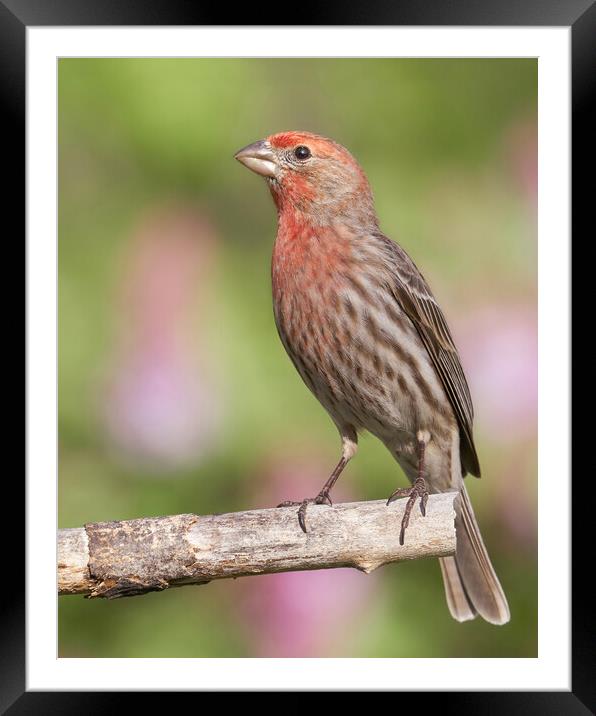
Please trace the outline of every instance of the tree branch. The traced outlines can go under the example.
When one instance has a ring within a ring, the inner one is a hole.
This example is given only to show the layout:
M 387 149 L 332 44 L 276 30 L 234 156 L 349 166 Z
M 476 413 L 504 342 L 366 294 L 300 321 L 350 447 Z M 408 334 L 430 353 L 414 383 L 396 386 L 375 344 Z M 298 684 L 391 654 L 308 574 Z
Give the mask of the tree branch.
M 383 501 L 336 504 L 333 508 L 309 504 L 307 515 L 307 535 L 298 526 L 296 506 L 205 516 L 186 514 L 173 516 L 87 524 L 84 528 L 58 530 L 58 594 L 85 594 L 91 597 L 115 598 L 140 594 L 188 584 L 203 584 L 215 579 L 289 571 L 347 567 L 354 567 L 367 573 L 386 563 L 428 557 L 448 556 L 455 553 L 454 502 L 457 492 L 430 495 L 424 518 L 416 505 L 412 513 L 403 547 L 399 543 L 400 527 L 406 500 L 401 499 L 387 507 Z

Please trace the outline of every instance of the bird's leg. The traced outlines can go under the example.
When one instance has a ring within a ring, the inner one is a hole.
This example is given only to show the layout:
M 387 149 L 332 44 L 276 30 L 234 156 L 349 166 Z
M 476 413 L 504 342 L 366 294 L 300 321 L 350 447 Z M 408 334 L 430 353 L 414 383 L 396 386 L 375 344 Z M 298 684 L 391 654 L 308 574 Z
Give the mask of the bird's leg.
M 347 437 L 342 438 L 342 456 L 328 479 L 318 494 L 315 498 L 307 498 L 300 502 L 290 501 L 281 502 L 277 507 L 299 506 L 298 515 L 298 521 L 303 532 L 306 533 L 306 511 L 309 504 L 326 504 L 332 507 L 332 502 L 330 496 L 330 492 L 342 472 L 351 458 L 355 454 L 357 445 L 354 432 L 354 437 L 347 438 Z
M 402 520 L 400 534 L 400 545 L 404 545 L 405 531 L 408 526 L 411 512 L 413 508 L 417 498 L 420 498 L 420 510 L 422 515 L 426 516 L 426 506 L 429 494 L 424 477 L 424 460 L 426 443 L 421 433 L 418 433 L 417 438 L 418 466 L 417 477 L 413 484 L 408 488 L 401 488 L 394 491 L 387 501 L 387 505 L 401 497 L 409 497 Z

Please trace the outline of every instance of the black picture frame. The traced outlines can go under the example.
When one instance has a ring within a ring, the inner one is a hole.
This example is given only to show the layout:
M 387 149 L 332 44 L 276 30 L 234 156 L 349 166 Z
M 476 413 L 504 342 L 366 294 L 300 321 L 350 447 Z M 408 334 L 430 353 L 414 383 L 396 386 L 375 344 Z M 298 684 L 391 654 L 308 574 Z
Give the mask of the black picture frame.
M 596 0 L 542 0 L 538 3 L 527 0 L 404 0 L 369 0 L 366 4 L 353 2 L 349 5 L 331 2 L 316 8 L 302 4 L 299 25 L 552 26 L 570 26 L 572 41 L 572 232 L 580 241 L 594 203 L 592 169 L 595 145 L 593 122 L 588 109 L 596 83 Z M 25 201 L 24 197 L 26 28 L 30 26 L 148 25 L 229 25 L 230 8 L 180 0 L 102 0 L 0 0 L 0 97 L 5 138 L 9 140 L 4 153 L 5 165 L 4 213 L 13 214 L 14 226 L 24 225 Z M 589 580 L 589 558 L 582 555 L 579 545 L 589 545 L 589 500 L 576 488 L 572 498 L 572 537 L 575 547 L 572 557 L 572 692 L 425 692 L 424 706 L 432 709 L 431 698 L 442 712 L 485 714 L 584 714 L 596 711 L 596 630 Z M 34 692 L 26 690 L 25 659 L 25 600 L 24 579 L 25 551 L 12 549 L 3 554 L 3 565 L 11 583 L 0 619 L 0 712 L 12 714 L 95 713 L 137 708 L 139 695 L 119 692 Z M 261 3 L 234 7 L 234 25 L 274 25 L 295 24 L 283 21 L 279 4 Z M 23 527 L 16 505 L 11 505 L 10 511 L 18 520 L 17 535 Z M 400 709 L 404 709 L 404 697 L 420 699 L 421 694 L 400 694 Z M 579 433 L 572 445 L 584 444 Z M 159 695 L 152 694 L 154 708 Z

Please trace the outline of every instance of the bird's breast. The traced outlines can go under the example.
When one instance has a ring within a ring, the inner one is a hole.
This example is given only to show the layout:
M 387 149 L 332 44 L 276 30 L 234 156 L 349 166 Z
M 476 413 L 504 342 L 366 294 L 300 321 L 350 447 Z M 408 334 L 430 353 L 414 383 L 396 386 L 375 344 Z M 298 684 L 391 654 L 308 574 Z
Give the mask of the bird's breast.
M 276 242 L 272 265 L 272 275 L 275 319 L 282 342 L 303 379 L 332 416 L 368 430 L 382 438 L 403 431 L 414 435 L 420 427 L 432 427 L 434 433 L 449 432 L 453 418 L 444 389 L 434 369 L 430 358 L 412 322 L 391 291 L 389 270 L 363 247 L 352 246 L 349 250 L 332 243 L 322 244 L 320 235 L 305 235 L 293 244 L 286 235 Z
M 347 269 L 351 259 L 352 249 L 349 241 L 334 231 L 299 223 L 286 223 L 280 225 L 272 256 L 272 283 L 274 307 L 277 321 L 292 334 L 298 329 L 298 324 L 302 325 L 311 320 L 325 321 L 326 305 L 333 301 L 339 290 L 343 274 Z

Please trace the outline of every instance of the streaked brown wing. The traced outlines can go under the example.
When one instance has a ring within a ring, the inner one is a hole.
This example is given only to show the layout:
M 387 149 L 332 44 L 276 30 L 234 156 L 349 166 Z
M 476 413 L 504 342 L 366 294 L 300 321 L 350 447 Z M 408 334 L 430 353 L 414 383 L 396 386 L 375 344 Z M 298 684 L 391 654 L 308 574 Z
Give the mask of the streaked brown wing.
M 445 318 L 428 285 L 420 272 L 412 260 L 399 245 L 384 236 L 379 235 L 382 245 L 383 252 L 392 265 L 394 281 L 392 287 L 395 298 L 413 322 L 425 346 L 440 377 L 457 419 L 460 429 L 460 451 L 463 473 L 469 472 L 476 476 L 480 477 L 480 467 L 473 441 L 473 407 L 469 389 L 454 342 Z

